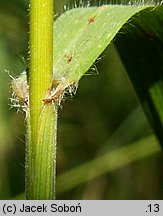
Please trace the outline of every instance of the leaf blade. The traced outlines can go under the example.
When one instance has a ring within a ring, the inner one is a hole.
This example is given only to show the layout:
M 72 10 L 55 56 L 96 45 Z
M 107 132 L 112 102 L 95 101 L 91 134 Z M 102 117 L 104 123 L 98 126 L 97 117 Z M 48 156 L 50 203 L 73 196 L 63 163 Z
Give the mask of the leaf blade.
M 65 86 L 78 81 L 82 76 L 90 67 L 93 63 L 112 40 L 121 28 L 128 20 L 132 16 L 136 13 L 146 8 L 145 6 L 138 7 L 126 6 L 101 6 L 103 7 L 82 8 L 74 9 L 69 11 L 64 14 L 55 22 L 54 27 L 56 29 L 54 37 L 54 79 L 62 77 L 66 78 L 59 84 Z M 121 19 L 118 18 L 121 17 Z

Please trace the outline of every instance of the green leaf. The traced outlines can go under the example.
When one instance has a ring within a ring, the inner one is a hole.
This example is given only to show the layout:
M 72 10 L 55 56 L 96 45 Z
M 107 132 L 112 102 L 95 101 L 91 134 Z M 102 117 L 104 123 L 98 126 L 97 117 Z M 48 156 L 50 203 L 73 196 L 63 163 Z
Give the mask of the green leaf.
M 146 8 L 145 6 L 138 7 L 134 6 L 103 6 L 101 7 L 78 8 L 68 11 L 61 16 L 54 24 L 54 79 L 61 81 L 58 87 L 58 91 L 68 86 L 73 83 L 78 82 L 82 75 L 86 72 L 112 40 L 121 28 L 129 19 L 132 16 L 136 13 Z
M 163 89 L 162 85 L 163 67 L 162 63 L 163 57 L 162 50 L 163 52 L 163 33 L 162 29 L 163 23 L 163 6 L 120 6 L 108 6 L 84 8 L 79 8 L 68 11 L 58 18 L 54 25 L 54 82 L 59 79 L 59 84 L 55 90 L 54 95 L 62 94 L 64 90 L 72 84 L 78 82 L 79 80 L 95 61 L 98 57 L 114 38 L 116 34 L 118 35 L 114 41 L 119 51 L 135 89 L 139 97 L 145 108 L 147 114 L 161 143 L 163 143 L 162 129 L 163 119 Z

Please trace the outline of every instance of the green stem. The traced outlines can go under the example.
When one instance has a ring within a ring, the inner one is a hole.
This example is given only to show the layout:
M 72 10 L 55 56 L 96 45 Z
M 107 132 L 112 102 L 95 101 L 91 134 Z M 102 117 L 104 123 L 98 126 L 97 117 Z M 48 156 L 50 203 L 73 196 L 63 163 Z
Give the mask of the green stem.
M 28 137 L 26 169 L 26 193 L 27 199 L 55 199 L 55 173 L 56 159 L 55 161 L 56 153 L 56 135 L 57 113 L 57 106 L 51 103 L 47 104 L 42 103 L 44 98 L 45 99 L 50 89 L 52 84 L 53 66 L 53 0 L 31 0 L 30 3 L 30 73 L 29 80 L 30 104 L 29 113 L 27 117 L 28 131 Z

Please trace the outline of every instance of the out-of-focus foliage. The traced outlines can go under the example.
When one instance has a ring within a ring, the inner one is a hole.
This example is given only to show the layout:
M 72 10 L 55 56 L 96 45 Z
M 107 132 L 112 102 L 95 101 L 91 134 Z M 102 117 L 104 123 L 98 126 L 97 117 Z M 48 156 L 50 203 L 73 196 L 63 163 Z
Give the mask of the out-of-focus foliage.
M 108 151 L 117 150 L 124 146 L 148 137 L 153 133 L 145 116 L 141 108 L 135 92 L 126 74 L 125 68 L 113 44 L 111 44 L 102 55 L 100 60 L 96 65 L 98 73 L 90 71 L 81 80 L 77 93 L 73 99 L 68 98 L 59 110 L 58 153 L 58 159 L 57 174 L 59 175 L 72 168 L 80 165 L 92 160 Z M 20 111 L 17 115 L 16 109 L 10 109 L 9 100 L 11 96 L 10 83 L 10 78 L 4 70 L 8 70 L 12 76 L 18 74 L 27 67 L 28 49 L 28 5 L 30 3 L 26 0 L 6 0 L 8 1 L 1 0 L 0 5 L 0 199 L 11 199 L 17 196 L 24 191 L 24 161 L 25 131 L 24 116 Z M 162 186 L 163 174 L 161 166 L 162 162 L 161 152 L 148 157 L 115 170 L 76 187 L 64 193 L 58 193 L 57 199 L 162 199 Z M 66 0 L 63 1 L 55 0 L 55 12 L 60 14 L 64 11 L 63 4 L 72 5 L 73 3 Z M 22 57 L 22 55 L 25 59 L 25 63 Z

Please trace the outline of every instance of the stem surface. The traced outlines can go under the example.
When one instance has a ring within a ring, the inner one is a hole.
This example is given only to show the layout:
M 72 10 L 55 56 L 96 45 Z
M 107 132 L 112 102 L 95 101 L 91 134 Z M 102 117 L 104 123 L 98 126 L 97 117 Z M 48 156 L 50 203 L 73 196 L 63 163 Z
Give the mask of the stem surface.
M 47 95 L 50 90 L 52 84 L 53 66 L 53 0 L 31 0 L 30 3 L 30 72 L 29 81 L 30 91 L 29 95 L 30 97 L 30 104 L 29 113 L 27 117 L 28 131 L 28 139 L 26 163 L 26 191 L 27 199 L 55 199 L 55 169 L 56 159 L 55 161 L 56 153 L 56 135 L 57 113 L 57 106 L 51 103 L 47 104 L 43 104 L 43 99 L 45 99 Z

